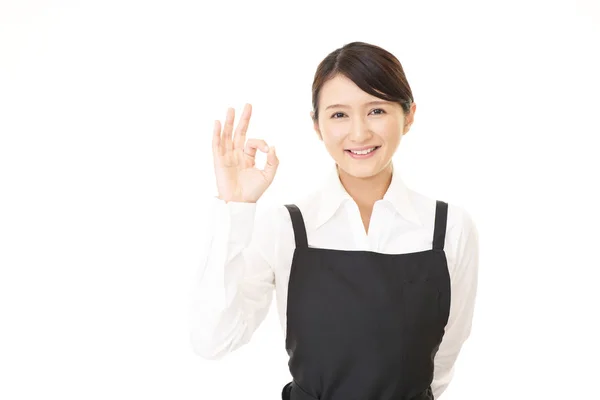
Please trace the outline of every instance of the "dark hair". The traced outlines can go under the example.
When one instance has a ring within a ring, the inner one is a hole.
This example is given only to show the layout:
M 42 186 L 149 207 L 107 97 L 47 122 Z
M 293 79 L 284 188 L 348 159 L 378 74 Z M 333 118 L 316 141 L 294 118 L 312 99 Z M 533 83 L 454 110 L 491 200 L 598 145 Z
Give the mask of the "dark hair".
M 351 42 L 335 50 L 325 57 L 318 66 L 314 78 L 312 88 L 312 103 L 315 121 L 318 120 L 319 95 L 323 84 L 340 73 L 351 80 L 362 90 L 374 96 L 400 104 L 405 114 L 408 114 L 414 99 L 409 85 L 400 62 L 393 54 L 378 46 L 362 42 Z

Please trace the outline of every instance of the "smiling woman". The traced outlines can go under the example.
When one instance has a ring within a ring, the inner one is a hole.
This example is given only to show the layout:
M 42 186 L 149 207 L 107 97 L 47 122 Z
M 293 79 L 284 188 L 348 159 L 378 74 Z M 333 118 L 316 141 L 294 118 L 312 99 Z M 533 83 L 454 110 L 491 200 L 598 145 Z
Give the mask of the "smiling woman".
M 214 229 L 195 288 L 191 315 L 193 347 L 199 355 L 215 360 L 248 343 L 270 308 L 274 291 L 289 360 L 288 365 L 293 379 L 282 390 L 283 400 L 413 399 L 437 400 L 450 382 L 455 361 L 470 332 L 477 285 L 478 257 L 478 232 L 468 212 L 461 207 L 417 193 L 405 186 L 399 172 L 393 168 L 392 157 L 413 122 L 416 105 L 399 61 L 382 47 L 354 41 L 332 52 L 319 65 L 314 78 L 311 116 L 315 131 L 334 161 L 324 185 L 296 203 L 276 207 L 263 218 L 255 218 L 256 203 L 274 179 L 279 163 L 274 148 L 261 139 L 245 139 L 252 109 L 248 103 L 233 133 L 234 110 L 229 108 L 223 130 L 216 120 L 212 142 L 218 191 L 211 212 L 219 229 Z M 268 154 L 264 171 L 255 168 L 255 155 L 259 150 Z
M 398 147 L 402 136 L 408 132 L 413 121 L 416 108 L 411 90 L 399 61 L 382 48 L 358 42 L 350 44 L 331 53 L 318 66 L 313 84 L 313 88 L 311 117 L 313 121 L 315 130 L 339 168 L 340 177 L 345 184 L 354 185 L 349 182 L 355 178 L 387 177 L 391 176 L 391 159 Z M 370 160 L 358 163 L 353 160 Z M 320 116 L 321 107 L 324 115 Z

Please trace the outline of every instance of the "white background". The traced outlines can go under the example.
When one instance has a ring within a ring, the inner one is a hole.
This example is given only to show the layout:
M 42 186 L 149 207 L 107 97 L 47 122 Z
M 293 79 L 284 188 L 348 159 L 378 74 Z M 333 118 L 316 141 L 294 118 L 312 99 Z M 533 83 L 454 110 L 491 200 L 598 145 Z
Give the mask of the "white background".
M 214 119 L 224 120 L 228 105 L 240 112 L 246 101 L 255 108 L 247 137 L 260 137 L 277 147 L 281 165 L 274 183 L 261 201 L 263 205 L 292 201 L 313 185 L 331 161 L 310 126 L 311 84 L 316 65 L 330 52 L 354 40 L 378 44 L 395 54 L 403 65 L 417 103 L 415 122 L 396 154 L 395 163 L 408 185 L 418 192 L 464 206 L 472 215 L 480 232 L 480 285 L 473 331 L 458 360 L 455 378 L 441 399 L 600 399 L 596 383 L 599 373 L 598 283 L 600 264 L 599 162 L 600 14 L 597 1 L 440 1 L 320 2 L 82 1 L 0 1 L 0 399 L 277 399 L 289 376 L 282 334 L 273 308 L 249 344 L 219 361 L 202 360 L 191 349 L 187 320 L 192 283 L 200 264 L 205 238 L 206 201 L 216 192 L 212 168 L 211 136 Z

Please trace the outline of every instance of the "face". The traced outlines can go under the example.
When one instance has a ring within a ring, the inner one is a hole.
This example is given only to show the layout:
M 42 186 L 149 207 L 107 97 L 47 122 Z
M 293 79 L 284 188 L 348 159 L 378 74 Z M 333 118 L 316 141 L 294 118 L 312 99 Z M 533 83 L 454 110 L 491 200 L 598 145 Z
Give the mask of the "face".
M 402 136 L 407 133 L 413 121 L 416 104 L 413 103 L 409 114 L 406 118 L 399 103 L 386 101 L 362 91 L 354 82 L 342 75 L 338 75 L 325 83 L 321 89 L 319 103 L 319 120 L 314 123 L 314 128 L 318 136 L 324 143 L 327 150 L 337 164 L 341 171 L 358 178 L 366 178 L 374 176 L 391 166 L 392 157 L 399 145 Z

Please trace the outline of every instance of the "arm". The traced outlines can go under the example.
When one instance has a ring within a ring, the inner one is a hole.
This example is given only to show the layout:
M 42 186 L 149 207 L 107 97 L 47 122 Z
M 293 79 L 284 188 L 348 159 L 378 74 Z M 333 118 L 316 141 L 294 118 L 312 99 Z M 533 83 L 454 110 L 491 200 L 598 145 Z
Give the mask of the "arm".
M 454 268 L 451 272 L 451 305 L 450 314 L 443 339 L 434 361 L 435 365 L 434 378 L 432 384 L 432 391 L 436 400 L 445 391 L 452 378 L 454 370 L 454 365 L 463 344 L 470 335 L 476 295 L 478 278 L 479 248 L 478 230 L 470 215 L 462 208 L 456 207 L 461 213 L 461 230 L 458 237 Z
M 266 253 L 272 254 L 270 248 L 275 242 L 273 219 L 266 216 L 255 223 L 256 203 L 227 202 L 214 198 L 211 210 L 210 232 L 204 259 L 199 268 L 192 290 L 192 299 L 190 313 L 190 329 L 192 345 L 195 353 L 207 359 L 219 359 L 250 341 L 252 335 L 267 315 L 272 299 L 275 282 L 273 269 L 265 256 Z

